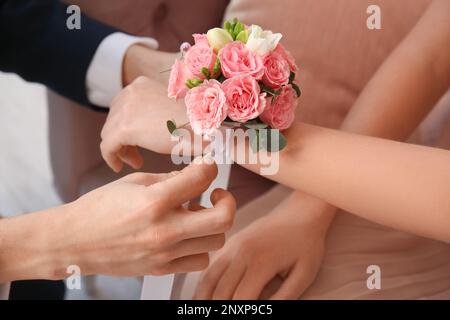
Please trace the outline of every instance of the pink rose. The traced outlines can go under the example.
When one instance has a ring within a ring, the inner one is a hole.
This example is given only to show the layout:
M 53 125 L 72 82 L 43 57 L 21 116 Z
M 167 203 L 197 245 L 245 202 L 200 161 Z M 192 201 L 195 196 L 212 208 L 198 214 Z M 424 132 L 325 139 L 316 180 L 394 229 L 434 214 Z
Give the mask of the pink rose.
M 297 104 L 297 96 L 294 90 L 290 85 L 283 87 L 281 94 L 275 98 L 267 99 L 267 105 L 263 113 L 261 114 L 260 119 L 274 129 L 284 130 L 290 127 L 294 121 L 295 117 L 295 111 Z
M 209 41 L 208 43 L 207 35 L 205 34 L 193 34 L 192 37 L 193 35 L 195 45 L 199 44 L 203 44 L 209 46 Z
M 262 113 L 265 107 L 266 101 L 265 97 L 267 93 L 261 93 L 260 88 L 256 80 L 251 75 L 245 75 L 227 79 L 223 84 L 223 90 L 227 99 L 228 109 L 228 116 L 234 121 L 242 122 L 243 123 L 256 118 Z
M 227 109 L 226 98 L 220 83 L 215 80 L 206 80 L 204 83 L 188 91 L 188 92 L 185 98 L 185 102 L 187 109 L 187 114 L 192 128 L 195 134 L 204 135 L 208 138 L 210 136 L 218 129 L 227 116 Z
M 288 62 L 283 58 L 281 54 L 274 52 L 270 52 L 264 57 L 263 62 L 265 68 L 264 73 L 262 80 L 264 84 L 274 89 L 278 89 L 282 86 L 288 84 L 289 80 L 290 72 L 290 68 Z
M 290 67 L 290 71 L 295 72 L 299 71 L 298 70 L 298 68 L 295 62 L 295 59 L 294 59 L 289 51 L 285 50 L 284 46 L 280 43 L 279 43 L 275 49 L 274 52 L 275 52 L 281 55 L 288 63 Z
M 207 68 L 212 75 L 213 73 L 214 65 L 216 61 L 217 56 L 211 47 L 207 44 L 205 45 L 202 41 L 189 48 L 185 56 L 185 62 L 187 66 L 193 75 L 201 79 L 206 79 L 202 72 L 202 68 Z
M 256 80 L 260 80 L 263 77 L 264 69 L 262 58 L 251 51 L 240 41 L 235 41 L 227 44 L 219 51 L 219 58 L 223 75 L 228 78 L 243 75 L 252 75 Z
M 192 74 L 184 63 L 177 58 L 171 69 L 168 88 L 168 97 L 177 99 L 185 97 L 186 94 L 189 89 L 185 84 L 187 80 L 193 77 Z

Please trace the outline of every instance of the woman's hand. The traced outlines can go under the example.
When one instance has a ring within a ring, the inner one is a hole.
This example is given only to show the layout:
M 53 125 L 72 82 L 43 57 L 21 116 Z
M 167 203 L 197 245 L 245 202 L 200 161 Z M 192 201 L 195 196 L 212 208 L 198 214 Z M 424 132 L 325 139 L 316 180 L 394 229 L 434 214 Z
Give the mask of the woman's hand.
M 214 257 L 214 261 L 202 275 L 194 297 L 198 299 L 257 299 L 261 297 L 264 289 L 274 278 L 279 277 L 283 278 L 283 285 L 269 298 L 274 299 L 297 299 L 312 283 L 319 269 L 323 255 L 326 232 L 334 214 L 333 209 L 321 201 L 300 193 L 294 193 L 269 215 L 259 219 L 232 237 L 220 251 Z
M 231 194 L 223 190 L 215 190 L 211 197 L 213 208 L 194 211 L 183 208 L 182 204 L 198 196 L 207 189 L 217 174 L 217 168 L 214 164 L 198 163 L 187 167 L 183 171 L 166 174 L 135 173 L 88 193 L 74 202 L 62 207 L 16 218 L 2 220 L 0 226 L 0 271 L 0 282 L 23 279 L 60 279 L 68 276 L 66 268 L 76 264 L 84 275 L 101 274 L 120 276 L 136 276 L 148 274 L 158 275 L 171 273 L 192 271 L 204 269 L 209 263 L 208 252 L 222 247 L 224 243 L 224 234 L 232 225 L 235 209 L 235 202 Z

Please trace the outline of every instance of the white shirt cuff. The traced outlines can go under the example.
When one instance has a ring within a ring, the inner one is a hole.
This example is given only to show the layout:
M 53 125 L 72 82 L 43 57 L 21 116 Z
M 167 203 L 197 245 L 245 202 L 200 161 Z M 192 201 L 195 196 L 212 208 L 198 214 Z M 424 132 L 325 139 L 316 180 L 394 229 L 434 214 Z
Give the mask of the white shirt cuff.
M 119 93 L 122 88 L 122 67 L 125 54 L 128 48 L 133 44 L 140 43 L 149 47 L 154 50 L 158 49 L 158 42 L 152 38 L 137 37 L 128 35 L 123 33 L 118 32 L 109 35 L 99 45 L 88 69 L 86 78 L 87 96 L 89 100 L 92 104 L 108 108 L 114 97 Z

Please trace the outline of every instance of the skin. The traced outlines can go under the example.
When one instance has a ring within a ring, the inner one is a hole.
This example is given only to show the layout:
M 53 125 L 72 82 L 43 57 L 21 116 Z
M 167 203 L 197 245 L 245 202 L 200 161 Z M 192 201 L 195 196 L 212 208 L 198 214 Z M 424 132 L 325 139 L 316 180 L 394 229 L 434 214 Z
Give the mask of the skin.
M 0 282 L 29 279 L 62 279 L 70 275 L 65 272 L 70 265 L 78 265 L 83 275 L 100 274 L 120 276 L 157 275 L 205 269 L 209 261 L 208 252 L 222 247 L 224 243 L 224 234 L 232 225 L 235 209 L 234 199 L 227 191 L 216 189 L 210 197 L 214 208 L 192 211 L 181 206 L 186 202 L 197 197 L 206 190 L 217 174 L 217 167 L 207 158 L 200 158 L 182 171 L 167 174 L 135 173 L 88 193 L 72 203 L 59 207 L 18 217 L 0 220 Z
M 436 0 L 432 4 L 411 32 L 383 64 L 365 88 L 342 125 L 341 130 L 349 132 L 395 140 L 405 140 L 423 119 L 449 87 L 450 63 L 449 57 L 450 47 L 449 2 L 444 0 Z M 234 257 L 232 264 L 242 264 L 233 268 L 245 271 L 255 263 L 243 257 L 245 250 L 239 251 L 239 247 L 247 248 L 248 243 L 260 243 L 260 253 L 266 241 L 256 227 L 251 225 L 232 238 L 207 271 L 199 285 L 197 297 L 204 298 L 257 298 L 264 286 L 259 279 L 263 278 L 266 283 L 270 280 L 266 274 L 246 285 L 259 289 L 244 295 L 238 290 L 239 285 L 232 281 L 221 281 L 221 277 L 230 277 L 223 267 L 222 272 L 211 277 L 210 273 L 215 272 L 230 256 Z M 282 204 L 284 215 L 291 223 L 305 226 L 312 221 L 304 218 L 309 213 L 315 217 L 314 223 L 321 223 L 323 227 L 316 237 L 322 243 L 337 209 L 332 204 L 326 203 L 333 190 L 328 190 L 327 197 L 322 197 L 319 188 L 301 187 L 288 179 L 292 172 L 285 173 L 286 177 L 277 175 L 274 179 L 316 195 L 317 199 L 297 191 Z M 441 240 L 447 241 L 447 233 L 443 230 L 432 230 L 442 216 L 439 212 L 434 223 L 418 227 L 414 214 L 409 213 L 408 220 L 415 220 L 411 223 L 377 215 L 381 210 L 377 203 L 367 201 L 373 205 L 369 215 L 365 210 L 357 211 L 347 210 L 377 222 Z M 309 272 L 310 276 L 297 281 L 297 285 L 273 297 L 278 298 L 298 297 L 304 290 L 312 281 L 318 269 L 317 261 L 321 260 L 323 250 L 311 250 L 301 248 L 308 257 L 303 259 L 303 268 L 309 270 L 315 269 L 316 272 Z M 288 131 L 289 153 L 284 150 L 282 159 L 294 159 L 308 157 L 306 150 L 300 154 L 291 143 L 300 136 L 304 140 L 304 136 L 298 134 L 303 131 L 310 132 L 312 138 L 339 135 L 334 132 L 325 132 L 313 127 L 304 128 L 300 125 Z M 291 259 L 290 266 L 286 266 L 282 257 L 274 257 L 277 253 L 256 256 L 254 259 L 263 259 L 265 265 L 272 275 L 289 273 L 291 278 L 300 279 L 296 265 L 297 260 Z M 351 197 L 339 197 L 329 202 L 344 208 L 355 208 L 360 210 L 360 204 L 355 203 L 356 197 L 354 193 Z M 291 241 L 284 236 L 286 230 L 290 230 L 291 225 L 279 226 L 273 237 L 279 240 L 278 247 L 289 248 Z M 397 170 L 399 176 L 386 172 L 384 183 L 369 184 L 371 176 L 366 176 L 368 185 L 384 189 L 390 180 L 403 179 L 404 170 Z M 107 156 L 114 152 L 119 155 L 117 163 L 110 166 L 117 170 L 122 162 L 138 166 L 137 157 L 132 156 L 124 161 L 120 161 L 121 147 L 112 152 L 107 148 L 101 151 Z M 384 159 L 383 154 L 387 157 L 393 157 L 388 153 L 372 154 L 372 159 L 366 159 L 367 151 L 357 163 L 371 164 L 376 168 L 381 165 L 373 159 Z M 335 161 L 336 170 L 342 170 L 341 178 L 348 182 L 353 181 L 357 176 L 351 167 L 339 167 Z M 265 225 L 276 224 L 282 214 L 271 215 L 256 223 L 262 231 Z M 348 163 L 354 165 L 360 154 L 345 155 L 331 144 L 327 150 L 324 144 L 322 150 L 334 151 L 340 155 L 347 156 Z M 138 108 L 145 101 L 138 101 L 129 94 L 125 93 L 123 98 L 127 106 Z M 136 138 L 128 136 L 128 140 L 137 146 L 153 149 L 151 138 L 147 135 L 145 144 L 139 144 Z M 182 117 L 185 110 L 165 102 L 174 113 Z M 408 214 L 401 210 L 401 205 L 397 204 L 391 212 L 395 215 L 398 209 L 401 217 Z M 170 154 L 171 145 L 167 144 L 158 151 Z M 291 215 L 299 207 L 307 208 L 303 214 Z M 434 195 L 417 193 L 417 197 L 431 199 Z M 144 89 L 136 89 L 135 96 L 142 98 Z M 142 80 L 140 85 L 147 81 L 146 87 L 157 87 L 149 80 Z M 444 174 L 442 187 L 446 187 L 445 166 L 440 166 Z M 122 109 L 123 102 L 112 105 L 112 109 Z M 409 146 L 405 146 L 405 154 L 412 153 Z M 349 202 L 349 206 L 342 206 L 342 198 Z M 299 164 L 289 163 L 287 167 L 294 168 Z M 145 110 L 150 115 L 151 111 L 154 118 L 156 110 Z M 369 165 L 365 165 L 366 171 L 374 171 Z M 350 141 L 357 140 L 354 136 L 346 136 Z M 336 186 L 341 187 L 341 180 L 336 179 Z M 448 208 L 445 201 L 439 210 Z M 387 162 L 385 170 L 395 164 Z M 311 173 L 320 170 L 311 166 Z M 221 282 L 218 292 L 213 288 Z M 396 195 L 401 189 L 390 190 Z M 298 253 L 292 253 L 290 257 L 298 257 Z M 377 202 L 383 202 L 382 198 L 378 197 Z M 224 283 L 229 283 L 229 287 L 224 288 Z M 323 160 L 316 153 L 317 160 Z M 321 184 L 331 184 L 323 180 Z M 304 147 L 296 144 L 297 149 Z M 399 157 L 406 157 L 400 152 Z M 371 148 L 365 147 L 361 152 Z M 369 145 L 375 142 L 368 140 Z M 428 172 L 430 168 L 423 168 Z
M 450 152 L 446 150 L 408 144 L 382 139 L 358 135 L 302 124 L 295 124 L 289 131 L 302 137 L 301 141 L 292 142 L 285 152 L 280 154 L 280 171 L 269 178 L 297 190 L 302 190 L 340 208 L 367 219 L 390 227 L 441 241 L 450 242 L 450 199 L 449 195 L 450 185 Z M 250 170 L 258 172 L 260 165 L 241 164 Z
M 302 193 L 293 193 L 282 202 L 268 215 L 257 220 L 229 239 L 224 247 L 216 253 L 209 268 L 203 273 L 193 299 L 256 299 L 260 298 L 264 288 L 275 278 L 280 277 L 284 282 L 270 298 L 275 299 L 296 299 L 299 292 L 303 292 L 314 280 L 322 260 L 325 245 L 324 240 L 328 228 L 327 224 L 322 223 L 326 208 L 319 208 L 315 202 L 315 198 Z M 302 205 L 302 212 L 291 207 L 299 203 Z
M 136 44 L 129 47 L 125 54 L 123 62 L 123 68 L 122 75 L 124 87 L 132 83 L 134 80 L 143 75 L 158 82 L 167 83 L 169 78 L 170 73 L 168 70 L 180 53 L 170 53 L 152 50 L 143 45 Z
M 290 223 L 278 224 L 282 213 L 276 215 L 270 214 L 261 221 L 257 221 L 230 239 L 214 258 L 214 262 L 205 270 L 199 283 L 195 297 L 202 299 L 257 299 L 273 277 L 289 275 L 282 287 L 270 298 L 279 299 L 297 299 L 313 281 L 319 269 L 323 251 L 322 247 L 327 231 L 335 216 L 337 208 L 320 199 L 308 195 L 297 190 L 280 205 L 285 218 Z M 449 52 L 450 39 L 448 17 L 448 2 L 436 1 L 406 38 L 390 56 L 370 81 L 357 100 L 340 128 L 344 131 L 402 141 L 405 141 L 448 88 Z M 234 277 L 235 281 L 230 281 L 226 269 L 221 267 L 231 255 L 234 270 L 251 270 L 253 277 L 249 280 Z M 277 239 L 269 244 L 263 234 L 268 232 L 263 225 L 274 225 L 270 239 Z M 291 251 L 293 237 L 297 239 L 298 251 Z M 251 246 L 259 253 L 254 256 L 247 250 Z M 255 263 L 266 266 L 264 269 L 254 267 Z M 288 139 L 296 139 L 292 133 Z M 293 227 L 297 227 L 297 233 L 292 231 Z M 322 228 L 313 228 L 320 224 Z M 404 92 L 411 93 L 405 96 Z M 286 258 L 290 263 L 286 264 Z

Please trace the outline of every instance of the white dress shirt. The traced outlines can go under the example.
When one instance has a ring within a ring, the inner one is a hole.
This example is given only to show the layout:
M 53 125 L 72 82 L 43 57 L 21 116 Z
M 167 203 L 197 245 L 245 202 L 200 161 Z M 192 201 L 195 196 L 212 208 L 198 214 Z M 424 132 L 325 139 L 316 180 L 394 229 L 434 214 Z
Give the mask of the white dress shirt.
M 106 37 L 99 45 L 88 69 L 86 79 L 87 95 L 90 103 L 108 108 L 114 97 L 119 93 L 122 88 L 122 67 L 125 54 L 128 48 L 132 45 L 138 43 L 145 45 L 154 50 L 158 49 L 158 42 L 152 38 L 137 37 L 118 32 Z

